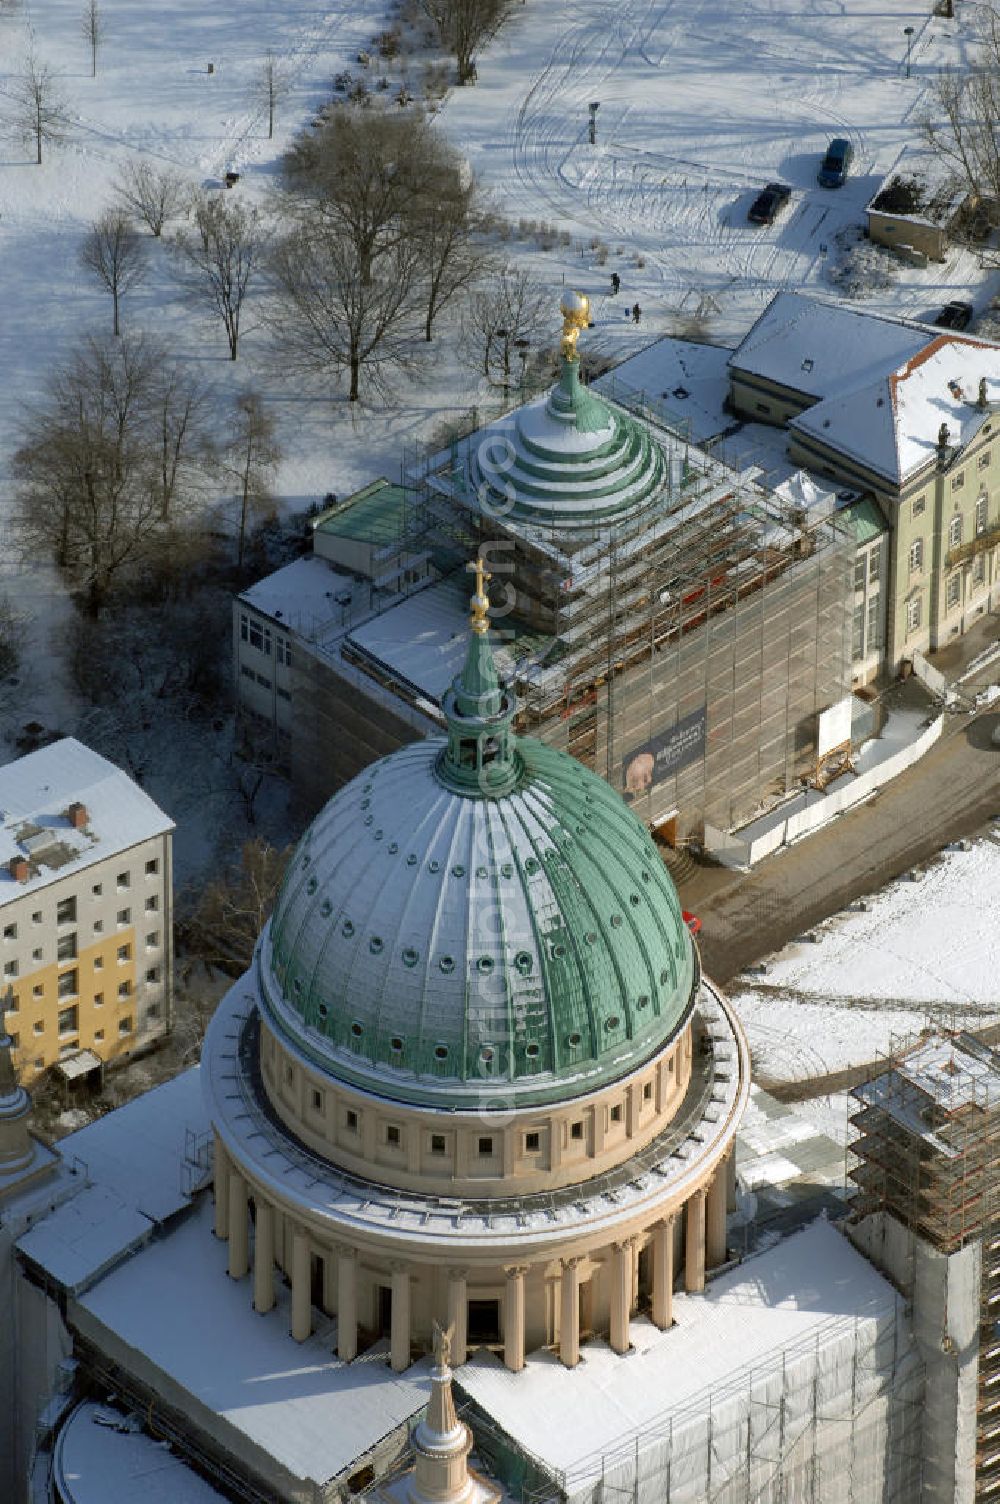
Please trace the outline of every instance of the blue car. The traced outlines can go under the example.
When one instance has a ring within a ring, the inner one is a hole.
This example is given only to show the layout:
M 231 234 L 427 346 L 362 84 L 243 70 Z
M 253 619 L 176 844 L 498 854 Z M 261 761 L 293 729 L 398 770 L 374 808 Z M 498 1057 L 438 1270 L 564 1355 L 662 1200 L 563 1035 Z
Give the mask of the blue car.
M 847 178 L 854 155 L 851 142 L 843 138 L 834 138 L 830 142 L 818 174 L 818 182 L 822 187 L 833 188 L 842 186 Z

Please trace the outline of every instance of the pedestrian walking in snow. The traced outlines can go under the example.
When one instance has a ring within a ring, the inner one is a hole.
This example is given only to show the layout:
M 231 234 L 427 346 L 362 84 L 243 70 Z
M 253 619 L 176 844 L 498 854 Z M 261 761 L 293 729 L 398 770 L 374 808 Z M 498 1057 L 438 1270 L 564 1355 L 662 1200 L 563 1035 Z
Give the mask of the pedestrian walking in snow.
M 617 295 L 620 290 L 620 284 L 621 280 L 618 272 L 611 273 L 612 295 Z
M 633 306 L 632 313 L 633 322 L 637 325 L 640 323 L 641 313 L 640 305 L 637 303 Z

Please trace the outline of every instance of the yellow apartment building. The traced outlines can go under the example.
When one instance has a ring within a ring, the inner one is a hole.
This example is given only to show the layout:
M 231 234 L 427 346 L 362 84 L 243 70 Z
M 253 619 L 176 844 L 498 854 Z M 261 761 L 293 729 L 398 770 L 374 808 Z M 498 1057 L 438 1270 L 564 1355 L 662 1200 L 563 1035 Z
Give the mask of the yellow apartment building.
M 71 1077 L 146 1048 L 170 1030 L 172 989 L 172 820 L 120 769 L 73 738 L 65 738 L 0 768 L 0 981 L 7 998 L 7 1022 L 21 1079 L 25 1085 L 54 1065 Z

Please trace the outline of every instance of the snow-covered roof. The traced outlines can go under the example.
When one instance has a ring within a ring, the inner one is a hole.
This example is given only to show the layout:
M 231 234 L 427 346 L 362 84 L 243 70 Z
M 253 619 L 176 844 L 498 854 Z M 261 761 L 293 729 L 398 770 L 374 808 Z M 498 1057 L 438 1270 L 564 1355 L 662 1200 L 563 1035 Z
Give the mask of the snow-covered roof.
M 968 196 L 968 189 L 941 154 L 927 147 L 907 144 L 865 208 L 867 213 L 945 228 Z
M 64 738 L 0 768 L 0 906 L 69 873 L 74 873 L 145 840 L 174 830 L 174 823 L 124 771 L 73 738 Z M 18 883 L 6 869 L 11 857 L 26 857 L 30 864 L 28 880 Z M 74 802 L 84 805 L 88 817 L 84 829 L 73 828 L 66 811 Z
M 193 1189 L 203 1180 L 207 1165 L 204 1149 L 209 1128 L 200 1085 L 200 1067 L 196 1066 L 60 1141 L 64 1178 L 75 1178 L 79 1192 L 36 1221 L 18 1242 L 18 1251 L 66 1289 L 79 1290 L 152 1235 L 155 1228 L 189 1205 Z
M 857 311 L 787 290 L 776 295 L 729 359 L 729 369 L 775 382 L 815 400 L 825 398 L 847 385 L 854 389 L 914 357 L 932 338 L 925 326 Z
M 897 1310 L 897 1295 L 889 1283 L 827 1222 L 819 1221 L 709 1283 L 703 1295 L 674 1294 L 674 1327 L 660 1332 L 647 1320 L 634 1320 L 629 1327 L 633 1350 L 624 1361 L 601 1340 L 585 1343 L 578 1368 L 565 1369 L 554 1352 L 532 1353 L 523 1371 L 511 1375 L 494 1356 L 480 1353 L 456 1372 L 458 1385 L 503 1430 L 558 1477 L 571 1497 L 602 1476 L 602 1456 L 623 1456 L 629 1446 L 644 1449 L 669 1440 L 680 1451 L 684 1424 L 696 1425 L 703 1440 L 709 1393 L 715 1391 L 713 1407 L 725 1393 L 781 1373 L 785 1353 L 793 1348 L 797 1355 L 847 1338 L 853 1343 L 856 1326 L 887 1321 Z
M 347 1365 L 331 1355 L 333 1323 L 325 1322 L 302 1344 L 290 1337 L 289 1291 L 277 1281 L 277 1307 L 264 1318 L 251 1310 L 246 1283 L 228 1278 L 226 1245 L 213 1237 L 211 1201 L 205 1196 L 196 1212 L 113 1271 L 71 1308 L 71 1320 L 87 1335 L 99 1327 L 112 1355 L 118 1347 L 137 1353 L 171 1385 L 178 1385 L 231 1429 L 230 1446 L 237 1456 L 247 1441 L 265 1451 L 295 1477 L 324 1486 L 425 1406 L 429 1395 L 428 1362 L 418 1363 L 400 1376 L 386 1366 L 384 1349 L 377 1349 Z
M 728 348 L 668 336 L 657 340 L 593 382 L 593 389 L 613 399 L 622 384 L 662 404 L 666 414 L 685 424 L 693 441 L 704 444 L 732 426 L 733 420 L 724 407 L 728 392 L 728 361 L 733 352 Z
M 239 598 L 257 611 L 311 641 L 318 641 L 337 631 L 355 615 L 362 595 L 367 608 L 370 589 L 368 582 L 361 584 L 349 575 L 338 572 L 326 561 L 313 555 L 295 560 L 266 576 L 241 593 Z
M 972 440 L 1000 402 L 1000 347 L 960 334 L 942 333 L 925 342 L 916 354 L 870 381 L 825 399 L 790 421 L 790 429 L 815 438 L 898 486 L 934 460 L 941 424 L 948 425 L 950 447 L 960 449 Z M 986 408 L 979 405 L 980 381 L 986 380 Z
M 152 1439 L 137 1420 L 108 1405 L 86 1400 L 78 1406 L 59 1434 L 52 1466 L 59 1488 L 59 1497 L 68 1504 L 134 1504 L 140 1497 L 144 1504 L 223 1504 L 223 1496 L 175 1455 L 166 1442 Z

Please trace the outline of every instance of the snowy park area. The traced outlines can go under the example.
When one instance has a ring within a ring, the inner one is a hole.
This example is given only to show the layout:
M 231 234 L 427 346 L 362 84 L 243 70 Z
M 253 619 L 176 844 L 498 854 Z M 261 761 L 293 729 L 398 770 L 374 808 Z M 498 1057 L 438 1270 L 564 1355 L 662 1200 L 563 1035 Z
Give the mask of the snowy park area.
M 969 850 L 948 849 L 914 881 L 904 877 L 818 926 L 811 934 L 765 960 L 758 975 L 742 977 L 732 997 L 749 1036 L 756 1077 L 766 1082 L 796 1082 L 871 1063 L 928 1026 L 977 1029 L 1000 1021 L 1000 830 L 975 842 Z

